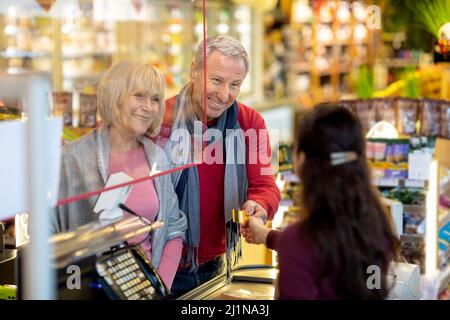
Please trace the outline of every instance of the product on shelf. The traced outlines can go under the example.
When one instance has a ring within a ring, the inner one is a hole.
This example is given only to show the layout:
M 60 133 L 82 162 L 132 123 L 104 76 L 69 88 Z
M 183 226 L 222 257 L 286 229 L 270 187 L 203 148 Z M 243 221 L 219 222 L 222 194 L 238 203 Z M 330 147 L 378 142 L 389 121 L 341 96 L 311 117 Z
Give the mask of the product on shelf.
M 384 99 L 378 98 L 380 99 L 373 99 L 371 100 L 372 104 L 371 108 L 375 109 L 376 115 L 376 121 L 385 121 L 390 123 L 394 126 L 396 126 L 397 120 L 397 107 L 393 99 L 389 98 Z
M 397 178 L 406 179 L 408 176 L 408 167 L 409 139 L 368 139 L 366 143 L 366 155 L 372 170 L 372 173 L 375 178 Z
M 425 228 L 424 224 L 425 222 L 425 218 L 419 214 L 417 213 L 404 212 L 403 215 L 403 222 L 404 224 L 403 229 L 403 233 L 406 234 L 423 234 Z
M 97 99 L 96 94 L 88 94 L 80 93 L 79 127 L 95 127 L 97 120 L 96 118 L 97 114 Z
M 417 131 L 417 121 L 419 116 L 420 104 L 420 99 L 413 99 L 398 97 L 396 100 L 397 110 L 398 114 L 397 129 L 400 134 L 411 135 L 415 134 Z
M 63 125 L 68 126 L 72 126 L 72 93 L 70 92 L 54 92 L 52 93 L 53 99 L 53 115 L 56 116 L 61 116 L 63 119 Z
M 292 145 L 284 144 L 280 144 L 279 149 L 279 171 L 284 171 L 293 170 L 292 151 Z
M 425 205 L 425 194 L 423 189 L 405 188 L 394 188 L 383 192 L 383 195 L 387 198 L 398 200 L 400 202 L 405 205 L 417 205 L 421 206 Z
M 400 135 L 413 135 L 418 134 L 429 137 L 435 137 L 439 136 L 443 138 L 450 139 L 450 101 L 446 100 L 430 99 L 426 98 L 422 99 L 412 99 L 400 97 L 390 97 L 386 98 L 378 98 L 366 100 L 340 100 L 339 104 L 351 111 L 360 119 L 365 134 L 379 121 L 386 121 L 391 123 L 397 130 Z
M 440 104 L 439 100 L 425 99 L 422 100 L 421 116 L 421 120 L 420 133 L 427 136 L 438 136 L 440 132 L 440 114 L 439 110 L 440 108 Z
M 441 107 L 440 120 L 441 118 L 440 125 L 440 136 L 447 139 L 450 139 L 450 101 L 442 100 L 441 101 Z
M 356 100 L 355 105 L 355 110 L 356 114 L 361 122 L 363 129 L 364 132 L 368 132 L 376 123 L 376 111 L 373 107 L 372 109 L 372 103 L 371 105 L 370 100 Z

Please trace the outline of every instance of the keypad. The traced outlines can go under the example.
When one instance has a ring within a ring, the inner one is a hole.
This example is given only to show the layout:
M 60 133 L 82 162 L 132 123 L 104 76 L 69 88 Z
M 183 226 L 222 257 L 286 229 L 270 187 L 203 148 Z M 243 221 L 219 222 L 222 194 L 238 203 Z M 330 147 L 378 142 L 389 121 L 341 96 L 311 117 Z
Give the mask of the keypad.
M 128 300 L 151 300 L 155 298 L 157 294 L 151 283 L 144 273 L 135 258 L 130 251 L 125 251 L 105 261 L 97 262 L 97 269 L 100 275 L 104 277 L 105 281 L 110 284 L 115 284 L 114 287 L 119 289 L 124 297 Z

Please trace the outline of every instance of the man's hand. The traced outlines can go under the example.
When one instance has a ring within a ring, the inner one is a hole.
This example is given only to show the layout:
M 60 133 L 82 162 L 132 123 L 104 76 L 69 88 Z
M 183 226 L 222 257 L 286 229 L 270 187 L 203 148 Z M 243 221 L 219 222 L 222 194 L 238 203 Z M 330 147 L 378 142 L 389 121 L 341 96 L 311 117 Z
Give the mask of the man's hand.
M 256 202 L 252 200 L 249 200 L 244 203 L 243 208 L 247 215 L 260 218 L 263 222 L 264 224 L 266 223 L 268 218 L 268 214 L 266 210 L 260 205 Z
M 260 205 L 256 202 L 252 200 L 249 200 L 244 203 L 243 208 L 247 215 L 255 219 L 260 221 L 263 226 L 267 221 L 268 215 L 266 210 Z M 240 225 L 240 229 L 241 235 L 245 238 L 248 243 L 263 243 L 261 242 L 256 242 L 252 233 L 250 229 L 249 223 L 250 219 L 247 219 L 247 221 Z

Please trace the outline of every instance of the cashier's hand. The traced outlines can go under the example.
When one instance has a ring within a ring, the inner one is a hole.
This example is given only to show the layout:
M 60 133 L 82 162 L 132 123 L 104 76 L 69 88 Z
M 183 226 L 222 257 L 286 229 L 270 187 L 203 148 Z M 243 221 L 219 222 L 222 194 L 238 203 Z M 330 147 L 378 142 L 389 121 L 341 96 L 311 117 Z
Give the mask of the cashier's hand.
M 240 229 L 242 230 L 241 232 L 248 243 L 255 244 L 266 244 L 267 238 L 268 235 L 271 230 L 270 228 L 266 227 L 264 223 L 261 219 L 251 216 L 250 216 L 248 220 L 248 228 L 244 229 Z

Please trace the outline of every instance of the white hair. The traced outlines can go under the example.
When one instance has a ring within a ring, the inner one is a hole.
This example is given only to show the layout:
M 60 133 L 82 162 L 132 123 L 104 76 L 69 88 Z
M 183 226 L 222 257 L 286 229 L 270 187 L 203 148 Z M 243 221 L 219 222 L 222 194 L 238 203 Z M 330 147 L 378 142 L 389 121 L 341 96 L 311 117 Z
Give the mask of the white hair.
M 225 56 L 240 59 L 244 62 L 245 72 L 248 73 L 249 67 L 249 61 L 248 54 L 244 47 L 234 38 L 230 36 L 223 35 L 206 38 L 206 57 L 209 58 L 212 53 L 217 50 L 218 51 Z M 194 61 L 197 68 L 202 69 L 204 64 L 204 59 L 203 52 L 204 40 L 198 46 L 195 54 Z

